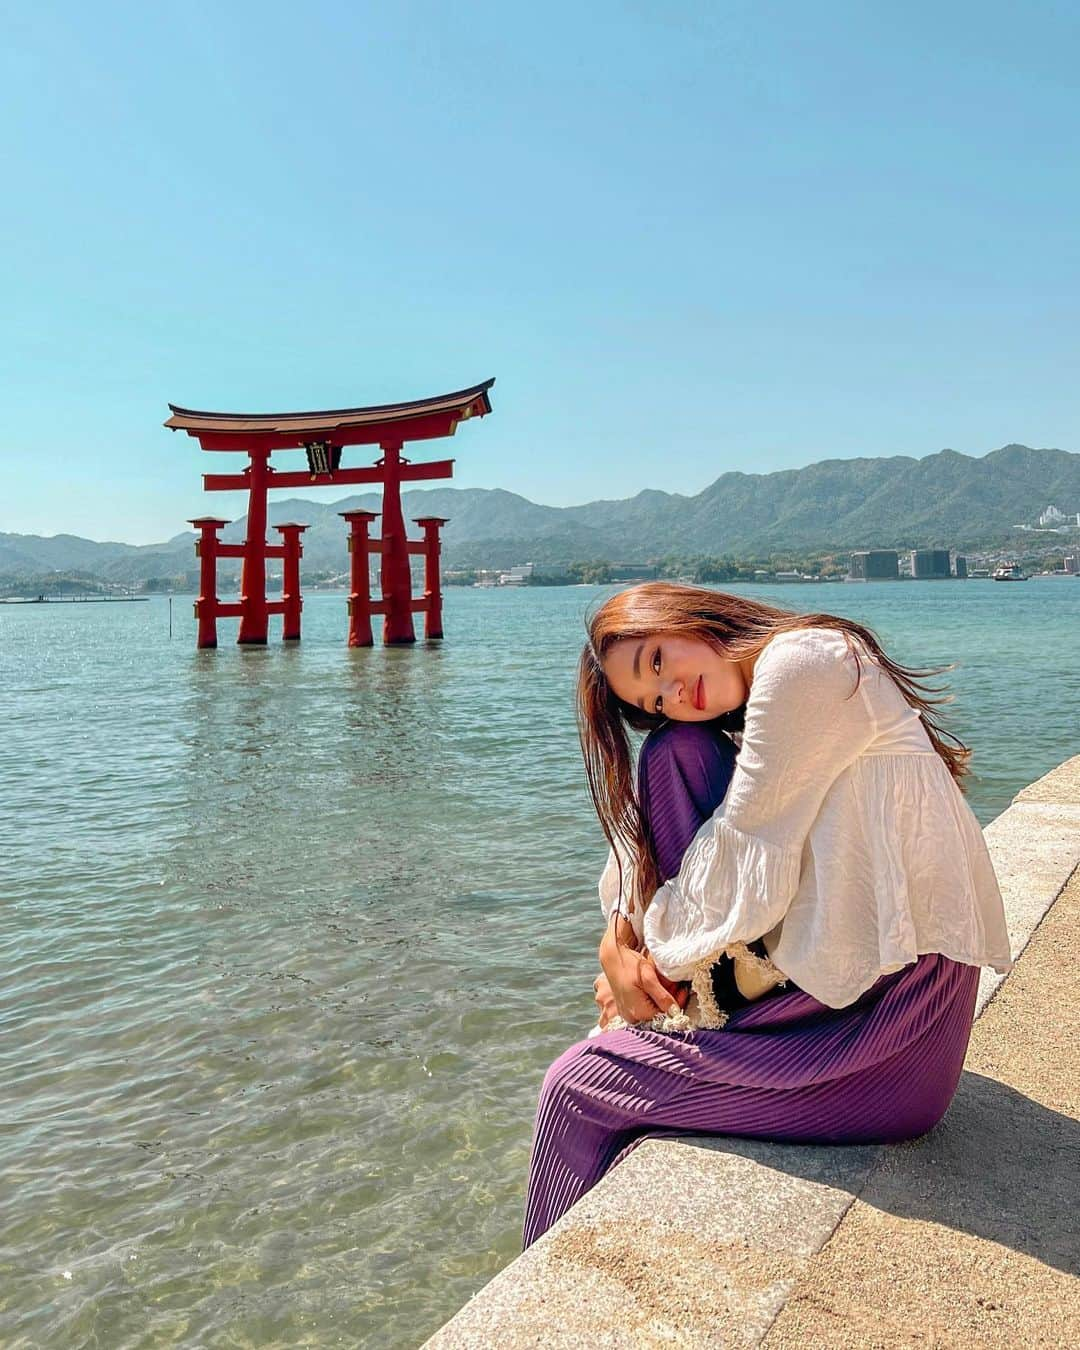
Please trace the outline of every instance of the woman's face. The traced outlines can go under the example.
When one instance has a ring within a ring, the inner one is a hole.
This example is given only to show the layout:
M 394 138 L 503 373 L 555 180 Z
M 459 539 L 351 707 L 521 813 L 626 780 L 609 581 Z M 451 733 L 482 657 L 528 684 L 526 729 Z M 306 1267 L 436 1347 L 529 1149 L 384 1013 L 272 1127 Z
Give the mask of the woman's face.
M 610 648 L 603 661 L 604 674 L 616 695 L 624 702 L 676 721 L 708 721 L 740 707 L 747 701 L 752 662 L 736 662 L 723 657 L 709 644 L 699 639 L 660 633 L 654 637 L 621 639 Z

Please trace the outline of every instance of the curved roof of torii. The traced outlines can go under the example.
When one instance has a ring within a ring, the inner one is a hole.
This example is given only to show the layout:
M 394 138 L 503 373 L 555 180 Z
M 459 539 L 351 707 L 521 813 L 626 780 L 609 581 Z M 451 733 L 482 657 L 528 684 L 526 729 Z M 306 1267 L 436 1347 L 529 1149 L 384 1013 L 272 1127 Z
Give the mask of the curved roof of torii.
M 279 448 L 295 447 L 323 438 L 339 444 L 377 443 L 387 434 L 403 441 L 452 435 L 458 421 L 474 416 L 482 416 L 492 411 L 488 392 L 495 382 L 493 378 L 470 388 L 426 399 L 393 404 L 331 410 L 261 414 L 197 411 L 168 404 L 172 415 L 163 425 L 170 429 L 181 429 L 198 438 L 204 449 L 244 449 L 253 444 Z

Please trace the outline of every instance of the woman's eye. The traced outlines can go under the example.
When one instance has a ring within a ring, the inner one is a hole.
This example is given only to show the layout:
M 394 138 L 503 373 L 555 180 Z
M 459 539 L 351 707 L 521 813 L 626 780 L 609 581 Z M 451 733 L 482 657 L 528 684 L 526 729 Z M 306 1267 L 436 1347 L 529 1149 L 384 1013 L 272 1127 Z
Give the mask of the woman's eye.
M 654 707 L 654 712 L 658 715 L 662 714 L 663 708 L 663 701 L 662 696 L 657 696 Z
M 652 661 L 652 666 L 654 673 L 659 674 L 661 663 L 661 654 L 659 646 L 654 653 Z

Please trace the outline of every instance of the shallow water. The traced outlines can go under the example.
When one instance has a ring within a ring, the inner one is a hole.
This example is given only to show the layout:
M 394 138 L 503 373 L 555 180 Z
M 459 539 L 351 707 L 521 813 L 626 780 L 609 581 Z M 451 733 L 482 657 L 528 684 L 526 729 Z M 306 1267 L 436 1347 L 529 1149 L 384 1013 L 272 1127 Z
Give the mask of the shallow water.
M 545 1065 L 590 1024 L 602 842 L 584 791 L 571 712 L 572 673 L 586 610 L 603 589 L 449 590 L 444 644 L 349 652 L 342 596 L 309 597 L 300 647 L 235 648 L 227 621 L 219 651 L 196 653 L 189 601 L 176 600 L 171 641 L 165 599 L 137 605 L 0 607 L 4 861 L 0 915 L 0 1068 L 3 1078 L 0 1340 L 6 1346 L 416 1346 L 516 1252 L 533 1103 Z M 745 588 L 793 608 L 834 610 L 873 624 L 897 659 L 918 664 L 955 661 L 953 726 L 977 751 L 970 801 L 984 824 L 1024 785 L 1075 751 L 1080 669 L 1080 582 L 1050 578 L 1012 587 L 983 582 Z

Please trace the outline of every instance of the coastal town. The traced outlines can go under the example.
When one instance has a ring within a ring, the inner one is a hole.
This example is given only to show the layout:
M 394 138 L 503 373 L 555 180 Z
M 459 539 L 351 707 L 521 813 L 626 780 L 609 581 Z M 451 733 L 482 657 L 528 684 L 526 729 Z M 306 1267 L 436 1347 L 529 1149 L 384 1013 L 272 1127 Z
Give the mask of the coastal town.
M 715 580 L 770 583 L 903 581 L 984 579 L 997 580 L 1026 579 L 1030 576 L 1080 576 L 1080 545 L 1071 553 L 1062 553 L 1059 566 L 1030 565 L 1030 572 L 1004 552 L 968 556 L 946 548 L 914 549 L 903 553 L 894 549 L 867 549 L 851 551 L 846 575 L 840 564 L 827 570 L 820 562 L 807 564 L 800 568 L 737 567 L 732 575 Z M 558 584 L 590 584 L 575 573 L 557 574 L 551 579 L 532 563 L 522 563 L 505 570 L 481 569 L 473 573 L 449 573 L 446 583 L 482 587 Z M 592 584 L 615 584 L 662 578 L 672 575 L 662 562 L 652 565 L 614 562 L 580 564 L 582 575 L 590 571 Z M 714 579 L 701 576 L 699 570 L 676 574 L 676 579 L 689 583 Z M 1056 556 L 1038 562 L 1058 562 Z

